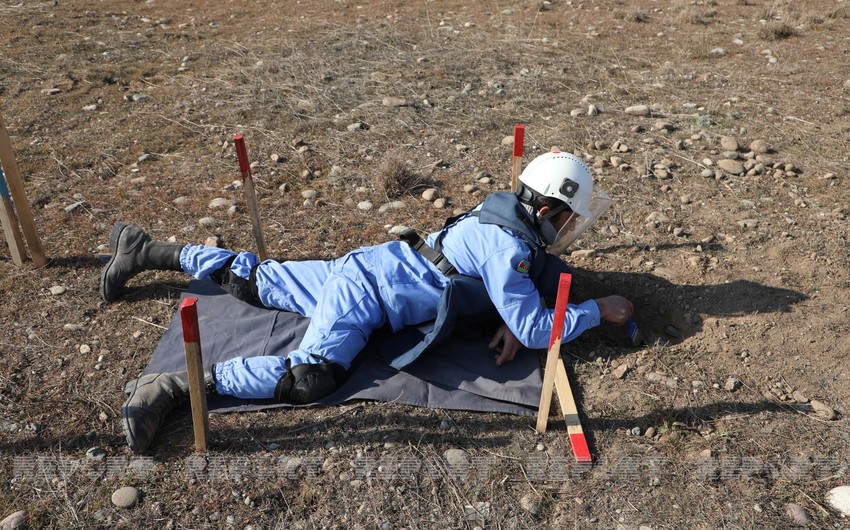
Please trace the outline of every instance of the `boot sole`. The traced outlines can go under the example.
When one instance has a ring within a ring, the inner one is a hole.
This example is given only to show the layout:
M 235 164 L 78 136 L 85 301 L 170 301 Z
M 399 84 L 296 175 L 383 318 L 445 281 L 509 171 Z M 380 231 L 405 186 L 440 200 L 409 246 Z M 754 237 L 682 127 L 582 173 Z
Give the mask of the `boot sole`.
M 108 245 L 113 251 L 112 257 L 109 260 L 102 271 L 100 279 L 100 293 L 103 300 L 109 302 L 117 300 L 120 296 L 120 292 L 116 293 L 106 293 L 106 277 L 114 263 L 117 253 L 118 243 L 123 232 L 130 225 L 123 223 L 116 223 L 112 231 L 108 241 Z

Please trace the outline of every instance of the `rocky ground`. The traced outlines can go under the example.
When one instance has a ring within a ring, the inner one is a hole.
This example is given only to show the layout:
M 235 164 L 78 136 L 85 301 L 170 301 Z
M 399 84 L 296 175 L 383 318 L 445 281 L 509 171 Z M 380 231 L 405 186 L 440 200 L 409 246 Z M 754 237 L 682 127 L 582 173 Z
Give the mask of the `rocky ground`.
M 14 266 L 4 246 L 0 314 L 0 514 L 6 527 L 85 528 L 714 528 L 849 527 L 840 504 L 847 478 L 850 388 L 845 360 L 850 344 L 848 243 L 850 106 L 850 4 L 841 0 L 506 1 L 491 3 L 444 1 L 185 2 L 77 1 L 0 3 L 0 104 L 50 264 L 40 269 Z M 553 416 L 549 433 L 537 436 L 530 418 L 419 409 L 389 403 L 357 403 L 334 408 L 214 416 L 212 449 L 206 462 L 191 456 L 191 423 L 185 413 L 170 421 L 148 459 L 129 458 L 118 418 L 124 384 L 141 372 L 173 314 L 185 279 L 168 272 L 140 276 L 123 302 L 101 303 L 96 285 L 110 228 L 118 220 L 138 223 L 160 239 L 200 242 L 217 235 L 232 249 L 254 249 L 232 142 L 235 132 L 245 135 L 254 165 L 262 222 L 272 256 L 290 259 L 335 257 L 357 246 L 387 241 L 396 225 L 431 231 L 450 215 L 509 185 L 512 126 L 526 123 L 526 160 L 555 146 L 584 156 L 616 205 L 564 258 L 577 268 L 578 296 L 614 291 L 633 298 L 648 345 L 634 349 L 617 329 L 598 329 L 562 348 L 596 463 L 590 470 L 572 464 L 564 423 Z

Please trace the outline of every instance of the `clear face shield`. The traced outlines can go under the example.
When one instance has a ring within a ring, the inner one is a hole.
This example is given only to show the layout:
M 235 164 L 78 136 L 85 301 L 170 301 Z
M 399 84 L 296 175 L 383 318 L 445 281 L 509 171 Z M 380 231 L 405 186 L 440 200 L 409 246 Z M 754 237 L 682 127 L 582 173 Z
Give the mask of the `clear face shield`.
M 551 233 L 558 231 L 554 237 L 545 237 L 551 243 L 545 248 L 548 253 L 558 256 L 562 255 L 569 246 L 575 241 L 600 217 L 609 209 L 613 201 L 604 191 L 596 189 L 587 207 L 591 216 L 582 216 L 575 212 L 563 213 L 553 220 L 548 221 L 549 226 L 543 231 Z

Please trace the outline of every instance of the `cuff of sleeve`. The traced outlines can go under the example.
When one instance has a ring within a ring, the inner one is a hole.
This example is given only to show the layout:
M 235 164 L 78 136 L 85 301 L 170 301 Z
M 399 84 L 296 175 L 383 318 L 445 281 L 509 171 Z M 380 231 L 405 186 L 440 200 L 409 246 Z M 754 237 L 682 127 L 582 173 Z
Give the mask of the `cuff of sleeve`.
M 588 328 L 596 327 L 600 324 L 601 320 L 600 312 L 595 300 L 590 299 L 576 306 L 587 316 L 588 322 Z

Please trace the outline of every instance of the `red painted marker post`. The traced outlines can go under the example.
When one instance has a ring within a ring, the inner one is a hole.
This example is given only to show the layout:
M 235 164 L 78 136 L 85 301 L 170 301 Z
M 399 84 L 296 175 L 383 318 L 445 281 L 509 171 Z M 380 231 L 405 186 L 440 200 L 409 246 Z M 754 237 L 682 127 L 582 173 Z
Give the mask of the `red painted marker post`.
M 253 233 L 258 246 L 258 255 L 261 261 L 267 260 L 267 253 L 260 221 L 258 207 L 254 185 L 244 139 L 241 134 L 234 135 L 234 142 L 240 169 L 242 180 L 243 188 L 251 219 Z
M 200 341 L 200 336 L 197 312 L 197 297 L 187 297 L 181 303 L 180 312 L 183 334 L 187 371 L 189 383 L 189 389 L 196 451 L 206 451 L 209 435 L 209 424 L 208 411 L 203 371 L 203 362 Z
M 552 388 L 554 384 L 565 420 L 574 456 L 577 462 L 589 464 L 592 460 L 587 442 L 579 418 L 577 408 L 564 365 L 560 357 L 561 338 L 565 321 L 571 283 L 571 275 L 564 273 L 560 277 L 552 332 L 544 376 L 543 390 L 538 414 L 537 431 L 544 433 L 547 427 L 549 411 L 551 404 Z
M 522 163 L 524 147 L 525 124 L 516 124 L 514 127 L 514 145 L 511 172 L 511 191 L 515 192 L 518 185 L 518 178 L 522 171 Z

